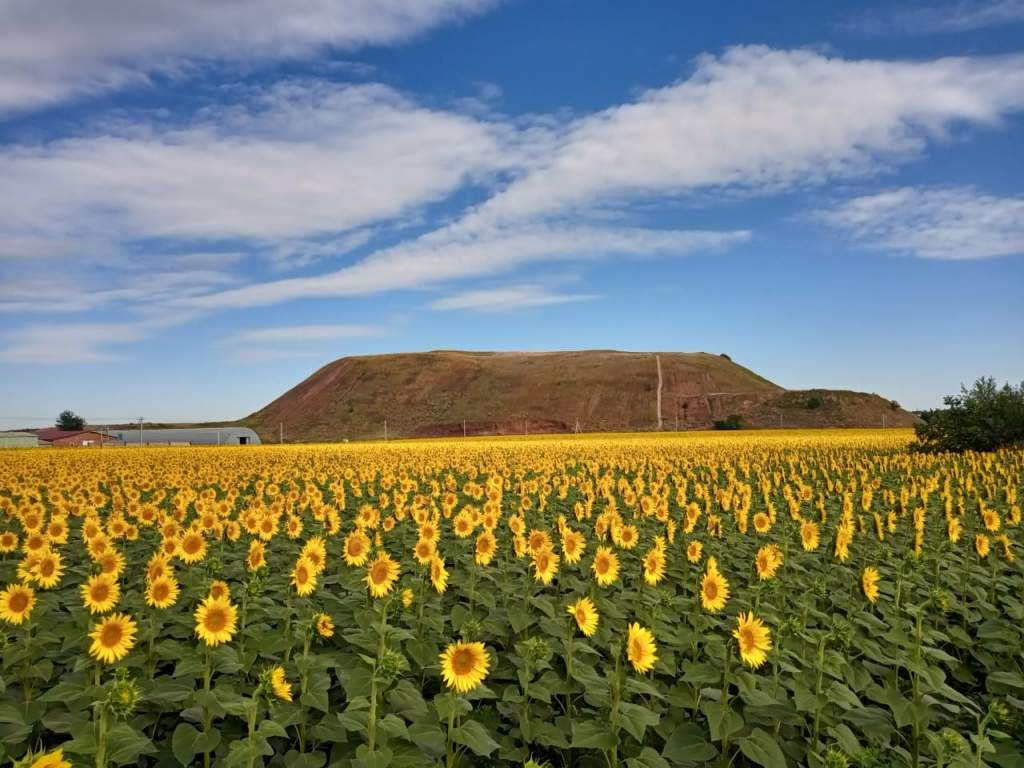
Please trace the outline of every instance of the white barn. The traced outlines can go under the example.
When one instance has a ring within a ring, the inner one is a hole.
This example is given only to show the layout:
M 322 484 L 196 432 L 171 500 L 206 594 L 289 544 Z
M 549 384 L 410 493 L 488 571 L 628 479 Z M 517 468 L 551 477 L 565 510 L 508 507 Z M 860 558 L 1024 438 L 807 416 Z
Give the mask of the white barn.
M 261 442 L 257 434 L 251 428 L 237 427 L 206 427 L 202 428 L 138 429 L 113 430 L 109 433 L 122 441 L 126 445 L 196 445 L 257 445 Z

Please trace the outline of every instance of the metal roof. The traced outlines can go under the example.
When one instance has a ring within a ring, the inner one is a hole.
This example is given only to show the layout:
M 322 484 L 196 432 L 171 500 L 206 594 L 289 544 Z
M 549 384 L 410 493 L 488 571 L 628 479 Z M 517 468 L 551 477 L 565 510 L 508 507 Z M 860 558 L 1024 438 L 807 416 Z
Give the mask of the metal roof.
M 127 444 L 138 444 L 141 438 L 141 443 L 185 443 L 209 445 L 226 444 L 240 444 L 240 438 L 245 438 L 248 444 L 260 444 L 260 438 L 251 428 L 237 427 L 212 427 L 208 428 L 199 428 L 139 429 L 114 430 L 109 433 Z

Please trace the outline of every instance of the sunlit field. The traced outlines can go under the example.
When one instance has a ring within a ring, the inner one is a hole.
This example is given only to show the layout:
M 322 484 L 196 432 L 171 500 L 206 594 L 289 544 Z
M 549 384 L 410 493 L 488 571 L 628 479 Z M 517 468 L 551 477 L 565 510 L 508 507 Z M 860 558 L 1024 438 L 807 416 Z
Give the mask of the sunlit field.
M 1019 553 L 1024 452 L 926 456 L 909 453 L 912 432 L 843 430 L 516 438 L 311 446 L 0 451 L 0 615 L 4 635 L 0 739 L 8 757 L 38 764 L 288 766 L 552 765 L 561 766 L 1016 766 L 1024 764 L 1024 580 Z

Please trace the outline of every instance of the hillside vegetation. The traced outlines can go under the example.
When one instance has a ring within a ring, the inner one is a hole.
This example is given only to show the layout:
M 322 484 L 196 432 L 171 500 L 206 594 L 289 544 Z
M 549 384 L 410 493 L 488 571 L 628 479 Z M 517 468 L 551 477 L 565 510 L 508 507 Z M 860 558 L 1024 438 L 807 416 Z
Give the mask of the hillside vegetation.
M 441 351 L 341 358 L 327 365 L 259 411 L 238 422 L 256 430 L 265 440 L 276 440 L 282 424 L 286 441 L 323 441 L 382 438 L 386 419 L 389 437 L 462 436 L 481 435 L 538 433 L 636 431 L 707 429 L 716 421 L 738 413 L 747 427 L 779 427 L 803 427 L 883 426 L 910 426 L 916 418 L 877 395 L 832 390 L 788 391 L 724 356 L 705 353 L 661 353 L 598 351 L 528 353 Z M 659 427 L 659 364 L 660 368 L 661 422 Z

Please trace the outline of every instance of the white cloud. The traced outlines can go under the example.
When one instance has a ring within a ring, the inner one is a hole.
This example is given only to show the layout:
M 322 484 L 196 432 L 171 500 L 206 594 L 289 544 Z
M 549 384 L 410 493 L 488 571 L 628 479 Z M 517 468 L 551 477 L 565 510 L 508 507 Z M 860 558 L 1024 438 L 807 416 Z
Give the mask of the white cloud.
M 887 12 L 866 14 L 855 18 L 845 26 L 870 34 L 904 33 L 910 34 L 957 33 L 1020 22 L 1024 21 L 1024 0 L 961 0 L 957 2 L 931 3 L 927 5 L 898 5 Z
M 489 312 L 503 312 L 517 309 L 589 301 L 599 297 L 593 294 L 552 292 L 548 287 L 538 284 L 522 284 L 491 288 L 470 290 L 436 300 L 430 303 L 430 308 L 438 310 L 465 310 Z
M 871 247 L 911 254 L 921 258 L 949 260 L 971 260 L 1024 254 L 1024 198 L 990 196 L 969 188 L 921 188 L 905 187 L 851 199 L 817 215 L 821 220 L 848 233 Z
M 140 326 L 111 323 L 80 323 L 76 324 L 34 324 L 4 333 L 3 337 L 7 342 L 0 350 L 0 360 L 15 363 L 54 364 L 93 363 L 114 360 L 117 354 L 108 348 L 139 341 L 148 335 L 147 330 Z
M 473 177 L 491 172 L 509 161 L 495 125 L 453 113 L 423 108 L 388 87 L 377 85 L 344 86 L 318 81 L 281 83 L 247 102 L 204 110 L 186 125 L 171 126 L 149 121 L 120 132 L 66 139 L 38 146 L 9 146 L 0 151 L 0 236 L 23 238 L 37 253 L 47 238 L 66 250 L 68 241 L 142 238 L 219 239 L 244 238 L 271 247 L 286 239 L 338 234 L 378 221 L 398 218 L 429 202 L 443 199 Z
M 323 275 L 266 282 L 175 302 L 179 306 L 202 310 L 268 305 L 301 298 L 359 296 L 394 290 L 423 288 L 451 280 L 499 274 L 527 264 L 557 260 L 581 260 L 613 256 L 684 255 L 695 251 L 715 249 L 749 239 L 749 233 L 742 231 L 692 231 L 538 225 L 476 234 L 455 233 L 439 230 L 412 241 L 378 251 L 354 265 Z
M 382 330 L 377 326 L 354 324 L 317 324 L 260 328 L 243 331 L 224 339 L 222 343 L 289 343 L 358 338 L 380 334 Z
M 1024 108 L 1024 55 L 996 58 L 950 58 L 927 61 L 845 60 L 806 50 L 785 51 L 756 46 L 731 49 L 721 56 L 702 56 L 691 78 L 644 94 L 639 100 L 584 117 L 570 125 L 553 151 L 538 160 L 532 170 L 487 201 L 463 222 L 468 228 L 613 203 L 629 197 L 659 195 L 725 187 L 764 192 L 877 171 L 887 163 L 918 154 L 930 139 L 942 139 L 955 122 L 995 125 L 1004 115 Z
M 150 73 L 176 74 L 199 62 L 255 63 L 265 60 L 306 57 L 324 48 L 351 50 L 361 46 L 398 43 L 439 25 L 485 11 L 495 5 L 494 0 L 217 0 L 158 0 L 126 3 L 119 0 L 46 0 L 6 0 L 0 4 L 0 113 L 49 105 L 81 94 L 94 94 L 148 81 Z

